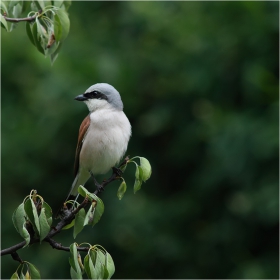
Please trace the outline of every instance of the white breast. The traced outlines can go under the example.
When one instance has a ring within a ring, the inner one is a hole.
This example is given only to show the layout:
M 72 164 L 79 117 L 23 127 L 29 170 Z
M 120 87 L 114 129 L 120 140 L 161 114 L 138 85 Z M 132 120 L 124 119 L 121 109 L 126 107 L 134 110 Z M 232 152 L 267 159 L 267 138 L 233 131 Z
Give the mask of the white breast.
M 91 123 L 84 140 L 80 155 L 80 172 L 88 172 L 90 169 L 94 174 L 103 174 L 109 171 L 109 169 L 117 164 L 123 156 L 127 149 L 128 142 L 131 134 L 131 126 L 124 112 L 113 109 L 104 108 L 95 111 L 90 114 Z

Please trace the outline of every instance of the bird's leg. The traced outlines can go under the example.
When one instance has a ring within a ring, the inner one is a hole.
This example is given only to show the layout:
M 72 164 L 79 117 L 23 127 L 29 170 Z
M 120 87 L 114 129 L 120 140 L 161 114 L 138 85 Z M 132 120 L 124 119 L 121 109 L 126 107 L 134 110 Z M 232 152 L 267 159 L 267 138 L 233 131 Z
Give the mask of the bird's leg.
M 123 173 L 121 169 L 116 167 L 112 167 L 113 173 L 116 174 L 116 177 L 122 177 Z
M 100 184 L 98 182 L 94 176 L 91 170 L 89 170 L 89 172 L 92 177 L 94 181 L 95 186 L 97 187 L 97 191 L 100 192 L 104 191 L 104 187 Z

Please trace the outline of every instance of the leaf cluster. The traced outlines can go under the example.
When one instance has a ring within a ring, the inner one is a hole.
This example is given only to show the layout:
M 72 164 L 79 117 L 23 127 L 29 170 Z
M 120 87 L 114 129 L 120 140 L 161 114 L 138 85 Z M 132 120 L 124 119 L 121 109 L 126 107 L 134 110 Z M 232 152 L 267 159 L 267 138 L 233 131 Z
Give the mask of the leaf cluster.
M 126 168 L 128 163 L 134 163 L 136 167 L 135 176 L 135 180 L 133 190 L 134 188 L 134 193 L 135 193 L 142 188 L 141 187 L 142 183 L 147 181 L 150 177 L 152 172 L 151 166 L 149 162 L 146 158 L 137 156 L 130 159 L 128 160 L 125 165 L 123 165 L 120 169 L 124 172 Z M 121 200 L 124 195 L 125 191 L 126 193 L 127 186 L 125 181 L 122 177 L 122 182 L 119 188 L 117 194 L 118 198 Z M 139 165 L 133 160 L 137 158 L 141 159 L 140 160 L 140 165 Z
M 68 225 L 63 228 L 64 229 L 68 229 L 74 226 L 74 230 L 73 235 L 74 239 L 79 234 L 86 225 L 90 225 L 93 227 L 100 219 L 104 211 L 104 204 L 102 200 L 94 194 L 89 192 L 88 191 L 87 189 L 82 186 L 79 186 L 78 190 L 79 194 L 87 199 L 89 199 L 91 203 L 89 208 L 87 211 L 83 208 L 79 210 L 77 214 L 75 215 L 75 219 Z M 74 204 L 74 207 L 79 207 L 79 203 L 75 201 L 69 201 L 65 203 L 69 203 Z
M 50 57 L 52 64 L 57 57 L 63 43 L 69 33 L 70 23 L 67 11 L 72 1 L 1 1 L 1 26 L 8 31 L 12 31 L 20 21 L 26 21 L 26 32 L 32 44 L 36 47 L 38 51 L 46 56 Z M 19 18 L 29 7 L 32 10 L 27 14 L 27 18 Z M 11 18 L 7 16 L 14 16 Z M 8 24 L 10 20 L 12 23 Z
M 41 277 L 38 269 L 32 264 L 28 262 L 24 261 L 19 266 L 16 271 L 11 277 L 11 279 L 41 279 Z
M 45 202 L 41 196 L 39 196 L 35 190 L 32 190 L 29 196 L 27 196 L 24 200 L 16 209 L 13 214 L 12 219 L 14 226 L 21 236 L 25 239 L 26 243 L 24 247 L 28 246 L 30 242 L 31 238 L 40 239 L 40 242 L 47 236 L 50 230 L 52 222 L 52 210 L 50 206 Z
M 79 252 L 78 252 L 76 243 L 70 244 L 70 253 L 69 262 L 71 267 L 70 272 L 72 279 L 82 279 L 85 272 L 89 279 L 110 279 L 115 272 L 115 268 L 113 260 L 111 256 L 102 246 L 98 245 L 90 246 L 86 256 L 85 255 L 83 263 Z

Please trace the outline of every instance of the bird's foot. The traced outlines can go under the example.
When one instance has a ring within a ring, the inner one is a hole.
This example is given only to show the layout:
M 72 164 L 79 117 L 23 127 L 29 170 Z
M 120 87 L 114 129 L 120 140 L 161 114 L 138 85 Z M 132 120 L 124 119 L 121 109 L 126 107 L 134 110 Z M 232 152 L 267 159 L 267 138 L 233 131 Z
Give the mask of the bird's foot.
M 94 181 L 95 187 L 96 185 L 96 191 L 99 193 L 103 191 L 104 191 L 104 189 L 103 185 L 98 183 L 98 182 L 95 178 L 91 170 L 89 172 L 91 175 Z
M 122 177 L 123 173 L 121 169 L 116 167 L 112 167 L 113 173 L 116 174 L 117 177 Z
M 95 183 L 96 189 L 99 193 L 105 190 L 104 189 L 104 188 L 102 184 L 99 184 L 95 179 Z

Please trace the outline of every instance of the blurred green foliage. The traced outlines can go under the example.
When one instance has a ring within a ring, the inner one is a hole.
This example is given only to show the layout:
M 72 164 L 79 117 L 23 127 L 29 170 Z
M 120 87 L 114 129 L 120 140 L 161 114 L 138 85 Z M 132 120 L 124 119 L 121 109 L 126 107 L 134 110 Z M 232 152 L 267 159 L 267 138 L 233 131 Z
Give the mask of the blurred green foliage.
M 278 151 L 279 2 L 246 2 L 73 2 L 69 10 L 71 29 L 58 58 L 53 66 L 32 45 L 26 37 L 24 23 L 11 33 L 2 32 L 2 235 L 2 249 L 22 241 L 12 224 L 11 214 L 34 187 L 54 209 L 59 205 L 70 188 L 73 178 L 73 163 L 79 125 L 87 113 L 87 107 L 72 100 L 91 85 L 98 82 L 108 82 L 120 91 L 125 106 L 124 110 L 132 123 L 133 133 L 127 152 L 130 156 L 140 155 L 149 159 L 153 168 L 152 177 L 137 194 L 133 194 L 134 168 L 126 170 L 128 189 L 121 202 L 116 196 L 118 182 L 109 186 L 101 196 L 105 206 L 105 213 L 96 228 L 86 228 L 76 239 L 78 243 L 85 241 L 95 244 L 101 244 L 112 254 L 116 267 L 115 278 L 278 278 L 279 222 Z M 70 278 L 67 252 L 55 251 L 47 244 L 36 244 L 19 251 L 21 258 L 35 264 L 44 278 Z M 9 278 L 18 266 L 8 255 L 2 258 L 2 278 Z M 65 246 L 72 244 L 72 234 L 64 232 L 55 238 Z M 90 180 L 85 187 L 94 188 Z

